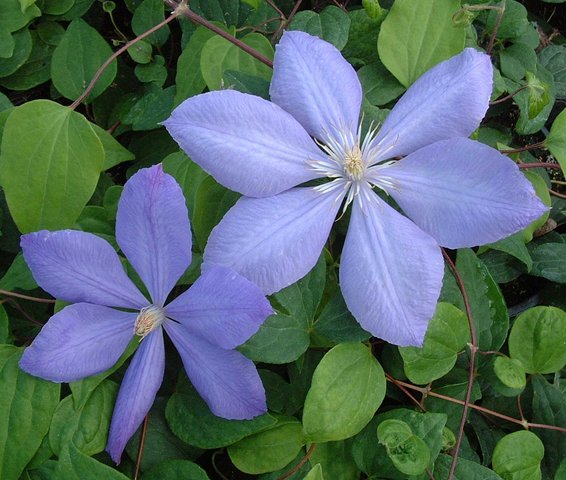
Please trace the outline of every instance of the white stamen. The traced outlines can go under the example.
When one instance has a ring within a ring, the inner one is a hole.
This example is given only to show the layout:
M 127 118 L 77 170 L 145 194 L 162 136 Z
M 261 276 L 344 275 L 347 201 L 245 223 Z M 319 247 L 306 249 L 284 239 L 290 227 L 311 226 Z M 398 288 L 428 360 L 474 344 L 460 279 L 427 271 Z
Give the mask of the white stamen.
M 141 337 L 140 341 L 146 336 L 161 325 L 164 321 L 166 317 L 163 309 L 154 305 L 149 305 L 149 306 L 142 308 L 135 322 L 134 329 L 134 334 Z

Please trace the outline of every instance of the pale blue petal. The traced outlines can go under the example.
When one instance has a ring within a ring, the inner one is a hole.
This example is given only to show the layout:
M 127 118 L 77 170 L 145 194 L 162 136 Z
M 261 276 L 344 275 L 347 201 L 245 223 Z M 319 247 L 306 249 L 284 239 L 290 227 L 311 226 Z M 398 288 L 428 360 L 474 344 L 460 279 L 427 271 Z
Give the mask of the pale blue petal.
M 54 297 L 72 303 L 83 302 L 109 306 L 138 309 L 147 305 L 147 301 L 127 276 L 117 254 L 109 243 L 94 234 L 79 231 L 67 230 L 52 232 L 44 230 L 21 236 L 21 245 L 24 257 L 38 285 Z
M 309 167 L 308 160 L 324 160 L 324 155 L 301 125 L 289 114 L 276 105 L 261 98 L 231 90 L 221 90 L 207 93 L 190 98 L 181 104 L 164 124 L 171 135 L 189 156 L 220 183 L 230 189 L 252 197 L 270 196 L 320 176 Z
M 116 464 L 120 463 L 122 453 L 128 441 L 140 426 L 152 405 L 163 379 L 165 363 L 165 355 L 162 328 L 157 328 L 143 339 L 132 360 L 126 372 L 117 397 L 111 422 L 106 450 Z
M 167 316 L 183 324 L 191 333 L 195 333 L 212 343 L 221 347 L 230 349 L 242 344 L 255 334 L 267 316 L 273 313 L 271 306 L 259 287 L 234 271 L 225 267 L 215 266 L 210 266 L 188 290 L 167 305 L 166 310 Z
M 164 173 L 161 164 L 149 168 L 140 170 L 126 182 L 118 207 L 116 223 L 116 237 L 118 244 L 149 290 L 153 303 L 162 307 L 167 296 L 191 262 L 191 234 L 188 213 L 183 192 L 173 177 Z
M 493 68 L 489 56 L 469 48 L 461 53 L 437 65 L 420 77 L 408 90 L 397 103 L 385 121 L 373 145 L 380 150 L 377 160 L 381 160 L 409 154 L 418 149 L 433 142 L 454 137 L 467 137 L 478 127 L 488 108 L 492 87 Z
M 203 271 L 211 265 L 221 265 L 231 268 L 258 285 L 267 294 L 275 292 L 297 281 L 305 275 L 314 267 L 325 243 L 342 200 L 343 194 L 334 192 L 320 193 L 311 188 L 296 188 L 272 197 L 259 199 L 241 198 L 214 229 L 209 238 L 204 255 Z
M 282 37 L 276 48 L 274 60 L 274 71 L 270 91 L 272 101 L 294 116 L 311 135 L 321 140 L 327 139 L 328 134 L 336 138 L 338 131 L 356 131 L 358 125 L 362 96 L 362 90 L 356 72 L 335 47 L 319 38 L 300 31 L 287 31 Z
M 444 269 L 443 260 L 439 247 L 432 237 L 423 232 L 410 221 L 380 199 L 366 186 L 353 203 L 351 219 L 340 262 L 340 285 L 347 306 L 362 327 L 373 335 L 394 344 L 404 346 L 421 346 L 428 324 L 434 313 L 441 288 Z
M 102 306 L 83 303 L 78 303 L 66 307 L 51 317 L 30 346 L 26 348 L 20 361 L 20 367 L 29 374 L 55 382 L 71 382 L 103 372 L 113 366 L 124 351 L 133 336 L 134 324 L 137 314 L 123 312 Z
M 390 193 L 407 215 L 423 230 L 435 238 L 440 245 L 450 248 L 461 248 L 491 243 L 519 231 L 541 216 L 547 209 L 536 195 L 531 184 L 520 171 L 514 162 L 491 147 L 465 138 L 460 138 L 438 142 L 417 151 L 391 166 L 381 170 L 382 174 L 390 177 L 396 186 Z
M 250 419 L 267 411 L 265 392 L 256 368 L 253 362 L 240 353 L 234 350 L 226 350 L 212 344 L 196 335 L 191 335 L 186 328 L 173 322 L 166 322 L 165 327 L 181 357 L 187 374 L 193 385 L 215 415 L 223 418 L 237 420 Z

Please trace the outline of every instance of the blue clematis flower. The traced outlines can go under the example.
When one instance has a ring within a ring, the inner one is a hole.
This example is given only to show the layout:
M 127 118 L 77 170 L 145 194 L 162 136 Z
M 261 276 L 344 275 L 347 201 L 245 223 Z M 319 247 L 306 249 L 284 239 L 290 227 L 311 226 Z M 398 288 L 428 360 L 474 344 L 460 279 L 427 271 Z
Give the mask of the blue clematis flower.
M 212 232 L 205 251 L 203 268 L 219 265 L 229 266 L 259 285 L 267 293 L 272 293 L 302 278 L 315 264 L 341 205 L 352 205 L 351 218 L 340 261 L 340 285 L 346 304 L 363 328 L 375 335 L 397 345 L 421 345 L 440 292 L 444 269 L 440 247 L 459 248 L 494 242 L 526 227 L 547 210 L 514 163 L 494 149 L 466 138 L 478 127 L 487 110 L 492 86 L 492 66 L 488 56 L 470 48 L 431 69 L 414 83 L 395 106 L 379 130 L 373 129 L 362 139 L 359 123 L 362 90 L 355 71 L 332 45 L 301 31 L 285 32 L 276 49 L 270 101 L 229 90 L 211 92 L 187 99 L 164 124 L 173 137 L 192 159 L 224 185 L 244 195 Z M 376 194 L 376 190 L 391 196 L 408 217 L 403 216 Z M 330 181 L 314 187 L 295 187 L 301 183 L 327 177 Z
M 222 266 L 210 268 L 185 292 L 166 305 L 167 296 L 191 262 L 191 232 L 185 200 L 179 185 L 158 165 L 138 172 L 126 183 L 117 212 L 116 241 L 148 289 L 151 301 L 144 296 L 127 276 L 117 254 L 109 243 L 93 234 L 70 230 L 52 232 L 42 231 L 23 235 L 21 241 L 24 256 L 38 284 L 56 298 L 75 303 L 53 315 L 22 356 L 20 367 L 30 374 L 56 382 L 72 382 L 104 371 L 114 365 L 135 334 L 141 342 L 127 370 L 118 394 L 110 428 L 107 450 L 117 464 L 127 442 L 140 425 L 151 406 L 163 379 L 165 364 L 163 329 L 167 332 L 180 355 L 189 378 L 215 415 L 230 419 L 248 419 L 266 412 L 265 392 L 254 363 L 233 349 L 252 336 L 273 310 L 258 286 L 231 270 Z

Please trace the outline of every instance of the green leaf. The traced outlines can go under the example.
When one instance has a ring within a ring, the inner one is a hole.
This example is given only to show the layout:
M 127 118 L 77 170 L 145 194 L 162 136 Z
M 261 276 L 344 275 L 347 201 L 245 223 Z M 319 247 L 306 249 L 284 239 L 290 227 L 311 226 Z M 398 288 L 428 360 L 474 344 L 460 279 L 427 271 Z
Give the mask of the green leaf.
M 145 431 L 143 456 L 141 460 L 141 470 L 145 472 L 147 470 L 176 459 L 181 459 L 185 460 L 198 458 L 203 452 L 201 449 L 191 446 L 177 438 L 170 429 L 167 423 L 165 415 L 165 411 L 168 398 L 162 397 L 157 397 L 150 410 L 147 425 Z M 133 459 L 137 457 L 140 446 L 141 430 L 143 429 L 138 429 L 126 446 L 126 450 L 129 456 Z M 184 464 L 179 467 L 186 467 L 187 470 L 191 470 L 193 464 L 186 462 L 189 466 Z M 166 469 L 171 474 L 170 467 Z
M 146 64 L 151 62 L 153 48 L 151 44 L 147 41 L 142 40 L 135 43 L 135 44 L 128 48 L 128 53 L 132 59 L 137 63 L 142 64 Z
M 226 70 L 223 76 L 223 81 L 226 88 L 233 89 L 245 93 L 262 97 L 267 100 L 269 100 L 269 82 L 262 78 L 252 75 L 246 73 L 229 70 Z
M 532 269 L 533 261 L 525 244 L 524 232 L 517 232 L 515 234 L 489 245 L 489 247 L 499 250 L 513 256 L 525 264 L 528 272 Z
M 312 384 L 305 401 L 303 415 L 304 431 L 309 441 L 318 442 L 335 441 L 351 437 L 360 431 L 371 419 L 384 398 L 386 381 L 383 370 L 368 348 L 361 344 L 339 344 L 326 353 L 314 372 Z
M 103 167 L 102 170 L 107 170 L 121 163 L 132 160 L 135 158 L 134 154 L 121 145 L 112 135 L 102 128 L 95 124 L 91 123 L 90 125 L 98 137 L 104 149 L 105 155 Z
M 18 363 L 23 350 L 10 345 L 1 345 L 0 350 L 0 383 L 2 387 L 2 393 L 0 397 L 0 477 L 4 480 L 17 480 L 40 446 L 44 437 L 48 431 L 52 416 L 59 399 L 60 385 L 31 376 L 19 369 Z
M 537 375 L 532 378 L 533 394 L 532 406 L 533 416 L 533 421 L 538 423 L 562 427 L 566 427 L 566 393 L 556 385 L 550 384 L 542 375 Z M 543 471 L 545 474 L 545 478 L 552 478 L 555 472 L 566 457 L 566 442 L 564 442 L 564 432 L 550 429 L 537 429 L 537 433 L 545 445 L 545 455 L 543 461 Z M 556 480 L 562 479 L 557 472 L 554 478 Z
M 502 438 L 497 444 L 494 450 L 492 462 L 494 471 L 507 480 L 541 480 L 541 475 L 540 465 L 544 455 L 544 447 L 540 439 L 534 433 L 524 430 L 509 434 Z
M 509 337 L 509 351 L 511 358 L 519 360 L 523 365 L 527 373 L 553 373 L 559 371 L 566 363 L 566 312 L 554 307 L 539 306 L 529 309 L 517 317 L 512 327 Z
M 516 132 L 522 135 L 526 135 L 536 133 L 545 125 L 554 104 L 555 96 L 554 80 L 551 73 L 539 64 L 537 64 L 536 71 L 531 75 L 528 89 L 518 92 L 513 98 L 514 102 L 518 105 L 520 111 L 520 115 L 515 127 Z M 519 84 L 512 85 L 514 91 Z
M 57 46 L 60 42 L 64 35 L 65 30 L 61 24 L 54 21 L 45 21 L 36 26 L 38 27 L 36 29 L 40 39 L 45 43 L 52 46 Z
M 232 444 L 248 436 L 261 431 L 272 426 L 276 423 L 276 419 L 268 414 L 256 417 L 251 420 L 228 420 L 215 416 L 194 389 L 191 389 L 184 393 L 176 393 L 172 395 L 167 404 L 165 414 L 169 425 L 174 434 L 182 440 L 191 445 L 206 449 L 219 448 Z
M 360 80 L 365 97 L 371 104 L 379 106 L 387 104 L 401 95 L 406 89 L 397 80 L 380 62 L 376 62 L 361 68 L 358 72 L 358 76 Z
M 532 184 L 535 190 L 535 192 L 540 199 L 547 207 L 551 207 L 551 199 L 547 184 L 544 179 L 537 173 L 533 171 L 527 171 L 523 173 Z M 549 217 L 549 212 L 547 212 L 538 219 L 534 221 L 522 231 L 524 241 L 529 242 L 531 241 L 535 232 L 544 225 Z
M 164 2 L 160 0 L 143 0 L 135 10 L 131 21 L 132 29 L 137 36 L 141 35 L 164 20 Z M 144 39 L 154 45 L 159 47 L 166 43 L 170 33 L 169 25 L 165 25 Z
M 464 349 L 470 334 L 467 316 L 461 310 L 448 303 L 439 302 L 433 317 L 430 322 L 427 330 L 422 348 L 410 347 L 398 347 L 404 362 L 404 369 L 407 376 L 414 384 L 425 384 L 442 377 L 452 369 L 456 362 L 458 353 Z
M 310 342 L 309 331 L 314 321 L 314 317 L 323 294 L 326 276 L 326 268 L 324 255 L 321 255 L 315 267 L 304 277 L 297 282 L 276 293 L 273 297 L 276 303 L 276 309 L 281 311 L 275 315 L 268 317 L 257 333 L 238 349 L 252 360 L 279 364 L 294 361 L 307 350 Z
M 68 27 L 63 37 L 53 53 L 53 57 L 51 65 L 51 75 L 54 86 L 63 96 L 71 100 L 77 99 L 85 90 L 99 68 L 113 53 L 111 49 L 102 36 L 93 28 L 81 19 L 75 19 Z M 101 94 L 112 82 L 116 76 L 117 70 L 117 64 L 115 60 L 105 69 L 85 101 L 89 102 Z
M 11 291 L 16 289 L 31 290 L 37 288 L 37 284 L 21 253 L 19 253 L 14 259 L 12 263 L 0 281 L 0 289 Z
M 490 34 L 494 31 L 497 24 L 497 39 L 517 39 L 523 35 L 529 26 L 526 8 L 520 3 L 514 0 L 506 0 L 504 6 L 504 13 L 500 22 L 498 18 L 501 13 L 497 10 L 489 10 L 487 14 L 486 29 Z
M 507 336 L 509 321 L 507 309 L 501 292 L 484 264 L 471 249 L 459 249 L 457 259 L 456 266 L 463 281 L 470 304 L 472 316 L 478 339 L 478 345 L 481 350 L 498 350 L 503 344 Z M 444 289 L 441 295 L 441 301 L 446 301 L 453 304 L 464 311 L 465 307 L 460 291 L 452 275 L 445 275 L 444 284 Z
M 397 469 L 403 473 L 410 475 L 420 475 L 425 471 L 430 459 L 430 452 L 426 443 L 420 438 L 413 433 L 409 425 L 401 420 L 389 419 L 380 423 L 377 428 L 377 435 L 379 442 L 385 446 L 388 455 Z
M 513 80 L 518 81 L 525 77 L 526 71 L 534 71 L 537 61 L 537 57 L 534 49 L 529 46 L 522 43 L 514 43 L 500 52 L 500 68 L 503 75 Z
M 10 335 L 9 320 L 6 312 L 3 306 L 0 304 L 0 344 L 9 344 Z
M 531 253 L 533 260 L 533 266 L 531 274 L 562 284 L 566 283 L 566 244 L 562 243 L 546 243 L 536 246 L 532 249 Z
M 0 36 L 3 36 L 12 32 L 14 32 L 26 26 L 32 19 L 41 15 L 41 12 L 36 5 L 31 5 L 24 9 L 22 9 L 19 0 L 2 0 L 0 3 Z M 5 58 L 11 55 L 1 56 Z
M 151 469 L 143 472 L 143 480 L 209 480 L 209 478 L 205 471 L 195 463 L 185 460 L 167 460 L 151 468 Z
M 501 477 L 491 470 L 475 462 L 459 457 L 454 473 L 453 480 L 502 480 Z M 436 461 L 434 472 L 435 478 L 443 479 L 448 478 L 453 458 L 451 455 L 441 454 Z
M 542 81 L 531 72 L 527 70 L 526 77 L 528 88 L 529 97 L 528 106 L 529 106 L 528 113 L 528 118 L 533 119 L 537 117 L 550 102 L 551 98 L 550 90 L 550 86 Z
M 32 31 L 31 34 L 33 43 L 31 52 L 26 62 L 11 75 L 6 77 L 0 78 L 0 85 L 8 89 L 20 91 L 28 90 L 47 81 L 51 78 L 50 68 L 54 47 L 43 42 L 39 37 L 37 33 Z
M 63 450 L 59 458 L 55 473 L 53 478 L 69 480 L 129 480 L 126 476 L 114 469 L 94 459 L 83 454 L 71 443 Z
M 360 342 L 368 340 L 371 336 L 371 334 L 362 329 L 348 309 L 340 291 L 337 291 L 326 304 L 316 321 L 314 325 L 314 334 L 319 335 L 335 343 L 356 342 Z
M 556 159 L 560 165 L 563 172 L 566 172 L 566 108 L 555 119 L 549 133 L 544 142 L 545 145 Z
M 56 230 L 72 226 L 95 189 L 104 161 L 104 152 L 101 142 L 88 121 L 81 115 L 68 108 L 47 100 L 34 100 L 14 109 L 6 122 L 0 158 L 0 178 L 13 219 L 22 233 L 46 229 Z
M 502 383 L 509 388 L 522 390 L 526 384 L 526 379 L 524 366 L 519 360 L 502 356 L 497 356 L 494 362 L 494 372 Z
M 222 37 L 215 35 L 206 42 L 203 47 L 200 58 L 200 64 L 201 72 L 206 84 L 210 90 L 217 90 L 222 88 L 222 79 L 225 71 L 230 70 L 238 71 L 263 78 L 264 80 L 271 81 L 272 69 L 242 50 L 238 47 Z M 250 46 L 271 60 L 273 57 L 273 48 L 267 38 L 263 35 L 256 33 L 251 33 L 241 38 L 241 41 Z
M 324 480 L 324 478 L 322 468 L 320 463 L 317 463 L 309 472 L 304 478 L 303 480 Z
M 566 47 L 563 45 L 550 45 L 539 52 L 539 63 L 553 75 L 556 92 L 556 97 L 560 99 L 566 99 Z
M 43 0 L 42 9 L 42 14 L 57 15 L 61 15 L 66 13 L 72 8 L 75 3 L 75 0 Z
M 207 41 L 214 37 L 215 33 L 203 26 L 199 26 L 191 36 L 189 41 L 183 50 L 177 61 L 176 82 L 176 92 L 174 100 L 175 105 L 179 105 L 184 100 L 203 91 L 206 86 L 206 83 L 201 72 L 201 57 L 203 48 Z
M 143 83 L 154 83 L 161 88 L 166 81 L 168 74 L 167 68 L 165 66 L 165 59 L 160 55 L 155 55 L 150 63 L 136 65 L 135 70 L 135 74 L 138 80 Z
M 276 471 L 284 467 L 294 459 L 304 444 L 301 423 L 295 419 L 286 417 L 278 420 L 277 424 L 268 429 L 247 437 L 228 447 L 228 453 L 235 466 L 244 473 L 257 474 Z
M 17 71 L 27 61 L 31 54 L 33 42 L 29 29 L 23 29 L 13 33 L 13 38 L 15 43 L 12 55 L 8 58 L 0 58 L 0 77 L 5 77 L 10 75 Z
M 378 39 L 378 50 L 381 61 L 394 76 L 406 87 L 410 85 L 425 72 L 440 62 L 449 58 L 463 50 L 465 39 L 465 29 L 454 25 L 452 19 L 453 14 L 460 9 L 460 0 L 421 0 L 417 2 L 410 0 L 396 0 L 387 16 L 383 22 Z
M 320 464 L 321 468 L 325 473 L 327 479 L 354 480 L 358 480 L 361 476 L 352 456 L 351 450 L 352 440 L 349 439 L 344 441 L 319 443 L 312 453 L 310 460 L 310 465 Z
M 202 252 L 203 251 L 211 231 L 218 223 L 235 203 L 240 196 L 238 193 L 229 190 L 218 183 L 211 176 L 207 176 L 199 185 L 194 198 L 194 209 L 192 219 L 192 228 L 198 244 Z
M 356 9 L 348 12 L 351 22 L 347 44 L 342 50 L 342 54 L 348 61 L 356 66 L 361 65 L 361 66 L 376 62 L 380 59 L 379 58 L 375 47 L 382 17 L 378 19 L 374 19 L 369 17 L 365 9 Z
M 300 30 L 319 37 L 332 44 L 341 51 L 348 41 L 348 36 L 351 20 L 347 13 L 343 10 L 335 6 L 331 5 L 322 10 L 320 14 L 309 10 L 299 12 L 294 16 L 288 30 Z
M 89 456 L 103 451 L 106 445 L 108 432 L 118 386 L 113 382 L 105 380 L 93 391 L 85 405 L 79 409 L 74 409 L 72 396 L 68 396 L 61 401 L 54 413 L 49 432 L 49 439 L 51 448 L 58 457 L 70 442 L 79 450 Z

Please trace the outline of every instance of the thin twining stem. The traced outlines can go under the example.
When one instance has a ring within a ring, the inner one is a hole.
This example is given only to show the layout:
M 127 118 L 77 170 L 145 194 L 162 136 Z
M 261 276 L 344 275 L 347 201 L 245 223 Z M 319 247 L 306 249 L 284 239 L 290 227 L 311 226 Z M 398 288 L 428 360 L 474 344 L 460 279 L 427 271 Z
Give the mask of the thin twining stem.
M 0 295 L 2 295 L 14 297 L 26 300 L 42 303 L 55 303 L 55 300 L 36 297 L 30 296 L 1 289 L 0 290 Z
M 512 417 L 506 415 L 475 404 L 469 404 L 469 408 L 494 417 L 500 418 L 509 422 L 523 426 L 525 428 L 537 428 L 561 431 L 566 433 L 566 428 L 551 425 L 527 422 L 523 420 Z M 417 391 L 424 395 L 441 399 L 455 404 L 464 405 L 465 402 L 459 399 L 441 394 L 435 392 L 427 388 L 418 386 L 396 379 L 387 373 L 386 375 L 387 380 L 396 385 Z
M 90 93 L 101 76 L 108 67 L 117 57 L 123 53 L 130 47 L 158 30 L 181 14 L 183 11 L 187 10 L 186 0 L 182 0 L 175 10 L 172 12 L 170 16 L 166 18 L 161 22 L 124 45 L 106 60 L 97 71 L 90 83 L 81 96 L 80 96 L 71 104 L 70 108 L 74 110 Z
M 294 468 L 287 472 L 283 475 L 277 478 L 277 480 L 285 480 L 289 478 L 296 473 L 304 466 L 311 456 L 317 444 L 316 443 L 312 443 L 306 454 L 301 460 Z
M 463 405 L 463 410 L 457 437 L 457 442 L 455 446 L 453 459 L 449 471 L 448 480 L 452 480 L 453 478 L 464 433 L 464 429 L 470 405 L 475 372 L 475 355 L 478 348 L 477 338 L 470 305 L 466 290 L 462 279 L 454 263 L 444 249 L 442 249 L 443 255 L 451 270 L 454 275 L 462 295 L 470 329 L 471 338 L 469 359 L 470 363 L 468 383 L 465 398 Z
M 207 28 L 235 45 L 239 48 L 269 67 L 273 69 L 273 63 L 270 59 L 251 47 L 222 29 L 213 23 L 205 19 L 186 7 L 179 10 L 180 5 L 174 0 L 164 0 L 164 3 L 174 9 L 174 13 L 178 11 L 178 14 L 183 15 L 190 20 Z

